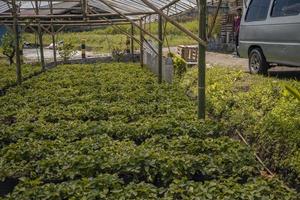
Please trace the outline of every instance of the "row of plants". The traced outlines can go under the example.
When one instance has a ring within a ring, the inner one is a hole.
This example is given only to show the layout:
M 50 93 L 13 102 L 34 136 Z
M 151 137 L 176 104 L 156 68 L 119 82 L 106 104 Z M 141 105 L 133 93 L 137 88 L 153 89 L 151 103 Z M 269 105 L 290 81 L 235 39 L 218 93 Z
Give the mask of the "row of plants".
M 253 147 L 271 170 L 277 173 L 293 187 L 300 191 L 300 153 L 299 149 L 300 145 L 300 102 L 296 97 L 296 92 L 300 87 L 299 81 L 291 80 L 280 80 L 276 78 L 270 78 L 252 75 L 236 70 L 225 68 L 216 67 L 208 70 L 207 83 L 208 103 L 209 115 L 219 121 L 220 125 L 224 126 L 225 130 L 224 134 L 236 137 L 237 131 L 243 134 L 247 140 Z M 197 95 L 197 69 L 191 69 L 186 75 L 181 82 L 181 86 L 185 89 L 187 94 L 194 99 Z
M 16 83 L 16 69 L 15 65 L 9 65 L 9 63 L 3 58 L 2 60 L 0 57 L 0 75 L 1 73 L 0 80 L 0 91 L 1 91 Z M 23 78 L 26 78 L 38 73 L 41 71 L 41 67 L 37 65 L 25 64 L 22 65 L 22 70 Z
M 227 136 L 222 136 L 222 131 L 227 126 L 210 119 L 200 122 L 196 117 L 196 105 L 184 93 L 183 89 L 176 83 L 172 85 L 166 84 L 158 85 L 156 78 L 151 73 L 135 64 L 114 64 L 74 65 L 60 66 L 25 82 L 22 86 L 10 89 L 5 96 L 0 97 L 0 176 L 3 186 L 11 180 L 15 183 L 7 189 L 2 199 L 200 199 L 298 199 L 299 195 L 275 177 L 271 179 L 261 176 L 262 168 L 257 162 L 251 149 Z

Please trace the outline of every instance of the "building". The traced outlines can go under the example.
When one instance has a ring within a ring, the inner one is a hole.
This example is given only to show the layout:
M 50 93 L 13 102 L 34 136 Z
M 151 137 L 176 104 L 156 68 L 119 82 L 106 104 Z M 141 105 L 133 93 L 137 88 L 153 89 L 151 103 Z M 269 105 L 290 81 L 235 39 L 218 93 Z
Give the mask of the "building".
M 236 12 L 237 8 L 243 8 L 244 0 L 228 0 L 224 2 L 226 2 L 229 8 L 228 13 L 222 14 L 221 23 L 221 41 L 224 43 L 234 43 L 234 17 L 236 16 Z

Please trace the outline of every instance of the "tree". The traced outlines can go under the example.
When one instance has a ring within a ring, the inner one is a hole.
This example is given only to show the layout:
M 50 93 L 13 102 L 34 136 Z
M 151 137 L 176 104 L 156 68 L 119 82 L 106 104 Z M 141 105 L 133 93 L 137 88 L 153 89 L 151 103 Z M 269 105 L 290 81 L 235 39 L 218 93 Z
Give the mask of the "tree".
M 2 37 L 1 42 L 1 44 L 2 54 L 8 57 L 8 59 L 11 66 L 14 63 L 13 59 L 15 55 L 16 52 L 15 51 L 14 37 L 12 33 L 8 32 Z
M 65 62 L 70 59 L 70 58 L 76 54 L 76 49 L 74 45 L 70 42 L 63 42 L 63 44 L 59 45 L 58 48 L 58 52 L 61 57 L 62 57 L 64 62 Z

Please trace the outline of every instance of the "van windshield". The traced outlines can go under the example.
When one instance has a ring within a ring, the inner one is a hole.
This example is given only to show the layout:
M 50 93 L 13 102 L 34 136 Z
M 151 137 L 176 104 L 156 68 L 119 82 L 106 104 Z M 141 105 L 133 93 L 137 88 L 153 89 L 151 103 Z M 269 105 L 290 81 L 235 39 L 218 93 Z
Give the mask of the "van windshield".
M 273 8 L 271 14 L 272 17 L 288 16 L 299 15 L 300 13 L 300 0 L 275 0 L 274 3 Z

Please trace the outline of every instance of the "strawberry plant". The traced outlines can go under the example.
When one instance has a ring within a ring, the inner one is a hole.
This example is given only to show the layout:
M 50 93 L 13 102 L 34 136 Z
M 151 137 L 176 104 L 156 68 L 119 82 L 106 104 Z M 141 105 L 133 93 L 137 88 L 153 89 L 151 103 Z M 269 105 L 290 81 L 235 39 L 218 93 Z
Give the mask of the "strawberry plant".
M 0 184 L 8 186 L 8 181 L 13 180 L 15 184 L 10 186 L 1 197 L 5 199 L 194 199 L 223 199 L 225 194 L 229 199 L 264 199 L 297 199 L 297 193 L 287 187 L 275 176 L 271 181 L 260 175 L 262 168 L 255 159 L 253 150 L 223 134 L 229 125 L 210 119 L 202 123 L 197 120 L 195 103 L 188 98 L 178 83 L 158 85 L 155 76 L 134 64 L 111 63 L 113 64 L 69 65 L 60 66 L 45 73 L 26 81 L 22 85 L 8 90 L 6 94 L 0 98 Z M 222 112 L 221 105 L 216 113 Z
M 208 70 L 208 76 L 207 86 L 209 115 L 219 121 L 222 125 L 226 134 L 236 137 L 235 130 L 241 131 L 247 139 L 256 150 L 266 163 L 269 168 L 276 172 L 293 187 L 300 191 L 300 171 L 298 166 L 300 162 L 298 158 L 300 141 L 300 120 L 299 116 L 300 110 L 299 102 L 296 97 L 297 89 L 295 88 L 300 88 L 299 82 L 292 80 L 285 80 L 281 81 L 277 79 L 249 75 L 241 71 L 226 68 L 216 67 Z M 194 99 L 197 93 L 197 70 L 192 68 L 181 82 L 181 86 L 185 89 L 187 94 Z M 281 86 L 288 85 L 287 88 Z

